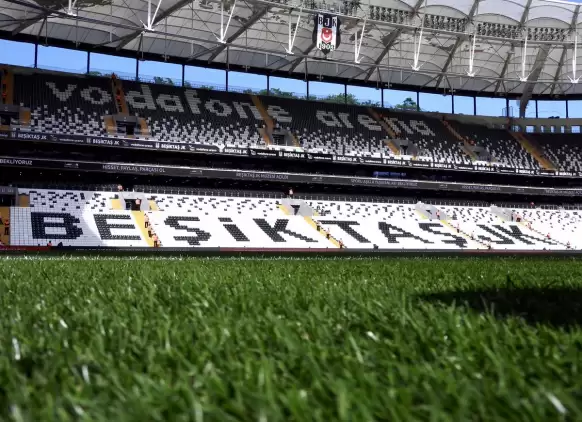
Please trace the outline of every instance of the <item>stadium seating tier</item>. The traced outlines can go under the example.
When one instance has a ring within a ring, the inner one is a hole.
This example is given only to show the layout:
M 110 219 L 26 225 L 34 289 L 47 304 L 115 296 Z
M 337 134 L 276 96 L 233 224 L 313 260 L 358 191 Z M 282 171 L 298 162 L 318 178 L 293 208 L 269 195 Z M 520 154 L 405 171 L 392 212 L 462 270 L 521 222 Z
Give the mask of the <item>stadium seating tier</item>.
M 582 146 L 579 141 L 581 134 L 567 134 L 528 134 L 528 137 L 532 138 L 542 147 L 548 158 L 562 170 L 569 172 L 582 172 Z
M 470 164 L 474 158 L 463 149 L 463 141 L 447 128 L 440 115 L 388 109 L 371 109 L 366 107 L 268 96 L 254 97 L 247 94 L 128 81 L 123 81 L 122 86 L 129 113 L 145 119 L 151 139 L 163 142 L 243 148 L 268 146 L 270 135 L 265 132 L 273 120 L 276 127 L 292 135 L 293 143 L 290 147 L 302 147 L 305 151 L 341 155 L 367 157 L 393 156 L 394 152 L 387 146 L 387 141 L 394 139 L 402 143 L 401 158 L 408 159 L 414 157 L 442 164 Z M 118 114 L 112 92 L 110 79 L 105 77 L 70 76 L 39 72 L 35 73 L 15 73 L 14 99 L 17 104 L 32 109 L 30 130 L 39 132 L 99 136 L 112 136 L 111 126 L 106 131 L 105 116 Z M 452 120 L 448 121 L 459 135 L 489 152 L 493 162 L 506 167 L 539 170 L 541 165 L 506 130 Z M 552 135 L 553 139 L 537 135 L 550 160 L 566 171 L 582 171 L 582 150 L 577 145 L 576 135 Z
M 540 165 L 506 130 L 490 128 L 484 125 L 456 122 L 451 120 L 451 123 L 458 133 L 467 138 L 477 146 L 485 148 L 492 156 L 493 162 L 505 167 L 527 169 L 529 170 L 540 169 Z
M 138 211 L 124 210 L 115 205 L 120 198 L 113 192 L 34 190 L 21 189 L 20 194 L 28 195 L 30 207 L 12 207 L 12 230 L 11 245 L 34 246 L 48 244 L 81 247 L 146 247 L 152 243 L 143 221 L 149 221 L 152 231 L 164 247 L 251 248 L 282 249 L 325 249 L 338 247 L 339 242 L 352 249 L 447 250 L 509 249 L 514 250 L 562 250 L 582 247 L 582 212 L 577 210 L 505 209 L 512 218 L 507 220 L 492 208 L 472 206 L 432 206 L 421 202 L 414 204 L 374 203 L 339 201 L 298 201 L 302 211 L 313 210 L 313 215 L 295 215 L 285 211 L 284 200 L 263 198 L 152 194 L 143 194 L 147 204 L 156 203 L 156 210 L 145 209 Z
M 115 114 L 115 107 L 111 93 L 110 82 L 107 78 L 74 77 L 39 73 L 34 75 L 15 74 L 14 102 L 22 107 L 29 107 L 31 111 L 31 130 L 40 132 L 102 136 L 106 134 L 103 116 Z
M 263 126 L 263 118 L 248 95 L 200 89 L 186 89 L 165 85 L 148 84 L 124 81 L 124 88 L 127 103 L 131 113 L 145 118 L 153 137 L 161 141 L 168 142 L 241 147 L 261 146 L 265 144 L 259 133 L 258 129 Z

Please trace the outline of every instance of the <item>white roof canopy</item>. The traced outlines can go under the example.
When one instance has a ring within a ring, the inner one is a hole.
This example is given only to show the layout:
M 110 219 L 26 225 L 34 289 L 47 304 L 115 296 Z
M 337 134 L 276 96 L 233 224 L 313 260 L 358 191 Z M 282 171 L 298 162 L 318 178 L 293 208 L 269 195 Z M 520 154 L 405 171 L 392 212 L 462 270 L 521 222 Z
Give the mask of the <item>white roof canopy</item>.
M 124 52 L 133 52 L 194 65 L 209 64 L 263 69 L 267 72 L 301 77 L 306 74 L 358 84 L 367 83 L 382 86 L 393 85 L 447 91 L 468 91 L 494 95 L 522 95 L 525 101 L 532 95 L 582 95 L 582 84 L 573 83 L 582 73 L 578 60 L 577 32 L 582 18 L 579 5 L 535 0 L 271 0 L 151 0 L 0 0 L 0 36 L 7 38 L 25 35 L 71 43 L 71 47 L 81 44 Z M 318 10 L 337 14 L 341 22 L 341 45 L 326 57 L 313 43 L 314 15 Z

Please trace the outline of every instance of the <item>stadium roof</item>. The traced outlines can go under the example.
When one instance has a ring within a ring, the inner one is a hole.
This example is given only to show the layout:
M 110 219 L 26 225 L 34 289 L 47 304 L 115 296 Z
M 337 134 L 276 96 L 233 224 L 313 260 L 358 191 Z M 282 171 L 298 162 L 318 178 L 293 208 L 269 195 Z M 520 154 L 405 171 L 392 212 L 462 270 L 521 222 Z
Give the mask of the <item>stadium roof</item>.
M 156 0 L 0 0 L 0 37 L 11 39 L 34 39 L 54 45 L 84 48 L 202 66 L 256 69 L 279 76 L 309 77 L 353 83 L 429 90 L 467 92 L 498 95 L 519 96 L 526 100 L 531 96 L 581 95 L 581 84 L 572 83 L 582 72 L 574 59 L 577 49 L 576 34 L 582 18 L 579 4 L 534 0 L 271 0 Z M 318 10 L 337 14 L 341 22 L 341 43 L 336 50 L 326 56 L 316 48 L 313 39 L 314 15 Z

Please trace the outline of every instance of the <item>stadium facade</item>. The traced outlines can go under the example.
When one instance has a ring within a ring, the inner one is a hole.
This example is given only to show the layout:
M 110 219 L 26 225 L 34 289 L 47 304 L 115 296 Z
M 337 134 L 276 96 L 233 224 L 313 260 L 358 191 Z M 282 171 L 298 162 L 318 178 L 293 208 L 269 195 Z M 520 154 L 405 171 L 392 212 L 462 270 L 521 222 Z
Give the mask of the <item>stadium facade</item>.
M 34 68 L 2 66 L 0 117 L 2 184 L 3 243 L 11 246 L 138 247 L 253 249 L 512 250 L 563 251 L 582 248 L 582 217 L 579 204 L 582 155 L 578 140 L 582 119 L 526 118 L 527 103 L 559 98 L 566 103 L 578 100 L 577 31 L 579 5 L 536 1 L 504 2 L 505 16 L 498 16 L 499 2 L 416 3 L 411 5 L 352 1 L 255 2 L 168 1 L 131 3 L 128 7 L 112 2 L 27 3 L 1 0 L 4 22 L 0 34 L 7 39 L 35 42 Z M 308 80 L 342 82 L 346 91 L 332 101 L 318 101 L 306 90 L 305 99 L 268 89 L 261 92 L 234 92 L 228 88 L 228 69 Z M 475 115 L 477 96 L 498 96 L 505 100 L 497 118 L 420 111 L 420 92 L 444 92 L 454 108 L 455 95 L 473 96 Z M 87 73 L 81 76 L 36 68 L 39 41 L 62 47 L 73 44 L 87 51 Z M 91 73 L 92 51 L 135 57 L 135 75 Z M 225 91 L 185 83 L 184 68 L 193 65 L 227 69 Z M 140 59 L 160 59 L 182 65 L 182 81 L 140 80 Z M 380 103 L 349 104 L 347 85 L 376 86 L 382 94 Z M 384 100 L 384 91 L 404 88 L 417 93 L 410 103 L 390 107 Z M 517 100 L 519 114 L 514 117 L 510 101 Z

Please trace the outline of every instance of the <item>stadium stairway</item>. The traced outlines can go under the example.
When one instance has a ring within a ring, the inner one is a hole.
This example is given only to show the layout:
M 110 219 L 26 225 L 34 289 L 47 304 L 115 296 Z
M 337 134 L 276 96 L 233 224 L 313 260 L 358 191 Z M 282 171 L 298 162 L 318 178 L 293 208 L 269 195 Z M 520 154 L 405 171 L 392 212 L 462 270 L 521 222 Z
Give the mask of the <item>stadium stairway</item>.
M 467 154 L 473 161 L 477 161 L 477 157 L 478 158 L 472 149 L 466 138 L 460 135 L 456 130 L 456 129 L 451 126 L 448 121 L 444 120 L 443 119 L 442 123 L 453 136 L 462 143 L 461 148 L 465 154 Z
M 289 131 L 289 136 L 290 136 L 293 143 L 296 148 L 301 148 L 301 146 L 295 134 L 291 131 Z
M 7 66 L 0 66 L 0 105 L 15 105 L 19 106 L 19 104 L 15 104 L 14 96 L 15 87 L 13 70 Z M 31 121 L 31 113 L 30 108 L 23 107 L 19 107 L 19 124 L 21 128 L 26 128 L 30 127 Z M 0 125 L 0 131 L 7 131 L 11 130 L 10 125 Z
M 442 224 L 445 229 L 449 230 L 451 234 L 465 238 L 472 249 L 480 249 L 479 247 L 475 247 L 475 245 L 480 245 L 486 248 L 490 246 L 481 240 L 472 238 L 471 234 L 464 230 L 459 225 L 455 226 L 450 217 L 444 210 L 440 210 L 436 207 L 434 205 L 426 204 L 420 202 L 415 205 L 415 210 L 422 219 L 437 220 Z M 437 211 L 439 212 L 438 217 L 437 216 Z
M 542 148 L 538 146 L 535 142 L 520 132 L 509 131 L 510 133 L 530 155 L 534 157 L 541 167 L 547 170 L 557 170 L 557 168 L 549 159 L 544 156 Z
M 546 231 L 545 233 L 540 230 L 536 228 L 537 222 L 523 219 L 519 222 L 513 220 L 512 216 L 514 212 L 510 209 L 503 208 L 492 205 L 490 208 L 490 212 L 505 223 L 510 221 L 520 225 L 526 229 L 525 231 L 529 232 L 530 230 L 545 239 L 548 233 Z M 567 242 L 564 242 L 557 239 L 550 232 L 551 240 L 563 246 L 567 246 Z
M 369 113 L 380 125 L 388 134 L 392 139 L 397 139 L 397 135 L 396 134 L 393 130 L 382 118 L 378 113 L 377 111 L 371 108 L 367 108 Z
M 14 97 L 14 78 L 12 70 L 8 67 L 0 67 L 0 105 L 12 105 Z M 10 131 L 10 125 L 0 125 L 0 130 L 5 131 Z
M 501 208 L 494 205 L 491 205 L 490 210 L 491 213 L 501 220 L 505 222 L 506 221 L 512 221 L 512 211 L 507 209 Z
M 7 66 L 0 66 L 0 84 L 1 90 L 0 101 L 0 105 L 14 105 L 14 75 L 12 69 Z
M 117 113 L 123 116 L 130 116 L 130 111 L 126 99 L 122 80 L 118 78 L 115 74 L 112 74 L 111 79 L 111 86 L 112 98 L 114 98 L 114 102 L 117 110 Z M 113 116 L 104 116 L 104 120 L 107 132 L 114 135 L 117 135 L 117 129 L 114 118 Z M 146 119 L 138 116 L 139 134 L 142 136 L 151 136 L 150 131 Z M 134 135 L 125 135 L 131 137 Z
M 385 139 L 383 142 L 386 147 L 391 151 L 393 155 L 397 156 L 401 154 L 400 148 L 393 142 L 393 139 L 398 139 L 398 137 L 392 128 L 386 122 L 382 117 L 376 110 L 372 108 L 367 108 L 369 113 L 378 123 L 385 131 L 388 135 L 390 139 Z
M 0 242 L 4 245 L 10 245 L 10 237 L 11 236 L 3 234 L 5 233 L 5 228 L 4 223 L 6 219 L 10 220 L 10 207 L 0 207 L 0 218 L 2 219 L 2 223 L 0 226 Z
M 299 202 L 303 203 L 304 211 L 308 208 L 312 212 L 308 215 L 300 214 L 301 210 L 300 208 L 297 215 L 301 215 L 308 224 L 323 237 L 326 237 L 329 242 L 337 248 L 340 248 L 340 244 L 338 240 L 329 233 L 329 237 L 327 237 L 329 232 L 324 228 L 322 227 L 318 230 L 317 223 L 313 220 L 312 216 L 318 216 L 317 212 L 303 201 L 291 200 L 283 200 L 283 203 L 279 205 L 279 208 L 285 215 L 292 216 L 294 215 L 294 209 L 289 207 L 290 205 L 286 205 L 284 201 L 288 201 L 288 204 L 292 202 Z
M 152 211 L 159 211 L 159 208 L 157 204 L 154 200 L 149 200 L 149 209 Z
M 116 210 L 124 210 L 125 208 L 122 203 L 121 199 L 111 199 L 111 209 Z
M 147 243 L 149 247 L 153 247 L 154 245 L 153 239 L 149 237 L 148 232 L 145 226 L 145 215 L 143 211 L 132 211 L 131 213 L 133 216 L 140 230 L 143 237 Z
M 121 80 L 117 78 L 116 74 L 112 74 L 111 79 L 111 86 L 113 98 L 115 99 L 115 103 L 117 110 L 118 114 L 125 116 L 129 116 L 129 111 L 126 100 Z
M 270 137 L 267 133 L 272 133 L 274 129 L 274 122 L 272 118 L 268 113 L 264 105 L 258 96 L 254 95 L 250 95 L 253 103 L 261 115 L 266 124 L 267 131 L 263 130 L 260 130 L 262 136 L 265 142 L 268 146 L 272 144 Z
M 400 155 L 400 151 L 399 150 L 391 139 L 387 139 L 383 141 L 385 142 L 384 143 L 389 150 L 395 155 Z
M 286 198 L 281 201 L 280 209 L 284 211 L 286 215 L 297 215 L 305 217 L 310 217 L 316 215 L 316 211 L 304 201 L 295 199 L 290 199 Z M 297 209 L 297 212 L 294 211 Z
M 518 223 L 522 226 L 527 230 L 533 232 L 544 238 L 549 234 L 541 231 L 537 226 L 538 222 L 534 221 L 531 221 L 527 219 L 523 219 Z M 560 241 L 556 235 L 555 237 L 551 231 L 550 234 L 550 239 L 556 243 L 563 246 L 567 246 L 568 242 Z
M 18 206 L 21 207 L 26 208 L 30 207 L 30 200 L 29 195 L 25 194 L 20 194 L 18 197 Z
M 470 233 L 466 232 L 457 222 L 456 228 L 452 221 L 452 220 L 445 219 L 440 222 L 455 234 L 460 235 L 466 239 L 470 243 L 476 243 L 488 248 L 490 245 L 481 240 L 473 238 Z
M 106 132 L 114 137 L 117 133 L 117 129 L 113 116 L 103 116 L 104 124 L 105 124 Z
M 259 127 L 258 132 L 267 146 L 271 146 L 272 144 L 271 138 L 265 128 L 260 128 Z
M 448 215 L 443 211 L 439 209 L 433 205 L 427 204 L 420 202 L 418 202 L 415 207 L 416 211 L 425 219 L 434 220 L 445 220 L 449 219 Z
M 340 248 L 340 244 L 338 240 L 330 234 L 329 233 L 329 238 L 327 238 L 329 232 L 321 226 L 319 230 L 316 222 L 310 217 L 304 217 L 305 221 L 315 230 L 323 236 L 326 237 L 329 242 L 333 244 L 336 248 Z

